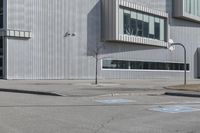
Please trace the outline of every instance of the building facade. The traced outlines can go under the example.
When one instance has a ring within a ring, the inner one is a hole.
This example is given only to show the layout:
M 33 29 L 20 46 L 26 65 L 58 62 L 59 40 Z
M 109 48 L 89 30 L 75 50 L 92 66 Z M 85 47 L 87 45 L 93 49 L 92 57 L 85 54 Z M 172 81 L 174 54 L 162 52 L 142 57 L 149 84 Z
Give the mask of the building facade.
M 147 78 L 156 79 L 173 79 L 182 78 L 184 66 L 183 51 L 182 47 L 176 47 L 175 51 L 171 52 L 168 49 L 168 40 L 172 39 L 176 42 L 184 44 L 187 50 L 187 75 L 189 79 L 200 78 L 200 0 L 0 0 L 0 76 L 5 79 L 93 79 L 95 76 L 95 56 L 98 55 L 98 77 L 101 79 L 143 79 Z

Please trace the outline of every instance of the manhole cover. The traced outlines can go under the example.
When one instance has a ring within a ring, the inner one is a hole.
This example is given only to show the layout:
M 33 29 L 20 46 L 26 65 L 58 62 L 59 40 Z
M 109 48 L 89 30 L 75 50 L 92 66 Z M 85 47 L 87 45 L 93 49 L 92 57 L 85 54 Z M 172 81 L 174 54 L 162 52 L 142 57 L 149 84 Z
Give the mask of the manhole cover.
M 149 110 L 161 112 L 168 113 L 176 113 L 191 112 L 200 111 L 200 109 L 195 108 L 187 106 L 175 105 L 171 106 L 160 106 L 153 108 L 149 109 Z
M 132 100 L 124 99 L 110 99 L 106 100 L 96 100 L 96 102 L 106 104 L 124 104 L 134 102 Z

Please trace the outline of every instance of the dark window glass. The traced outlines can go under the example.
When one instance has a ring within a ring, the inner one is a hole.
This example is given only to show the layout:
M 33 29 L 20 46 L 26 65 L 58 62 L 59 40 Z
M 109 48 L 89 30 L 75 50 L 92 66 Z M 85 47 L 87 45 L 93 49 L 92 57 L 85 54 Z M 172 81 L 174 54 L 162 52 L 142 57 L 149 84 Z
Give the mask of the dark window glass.
M 3 56 L 3 48 L 0 48 L 0 56 Z
M 129 65 L 127 61 L 121 61 L 115 60 L 111 62 L 113 63 L 111 64 L 116 64 L 116 69 L 128 69 L 129 67 L 128 68 Z
M 129 67 L 129 62 L 125 61 L 115 60 L 110 61 L 108 60 L 104 60 L 103 63 L 103 68 L 114 69 L 128 69 Z
M 139 36 L 143 36 L 143 21 L 139 20 L 137 20 L 137 35 Z
M 106 69 L 138 69 L 155 70 L 184 70 L 184 64 L 178 63 L 171 63 L 155 62 L 150 62 L 134 61 L 130 61 L 114 60 L 104 60 L 103 63 L 103 68 Z M 190 70 L 190 67 L 188 63 L 187 66 L 187 70 Z
M 165 35 L 165 26 L 167 24 L 163 22 L 166 21 L 162 18 L 157 16 L 151 15 L 144 13 L 140 13 L 142 12 L 132 10 L 128 11 L 127 9 L 124 9 L 123 18 L 123 30 L 124 34 L 129 35 L 131 35 L 143 37 L 155 39 L 159 40 L 164 41 Z M 163 33 L 160 33 L 161 32 Z
M 180 70 L 180 64 L 173 64 L 175 65 L 175 69 L 173 70 Z
M 4 13 L 3 12 L 3 0 L 0 0 L 0 14 Z
M 144 63 L 142 62 L 136 62 L 136 69 L 144 69 Z
M 160 23 L 156 23 L 155 21 L 155 39 L 161 40 L 160 39 Z
M 0 28 L 3 28 L 3 0 L 0 0 Z
M 0 56 L 3 56 L 3 48 L 0 48 Z
M 4 38 L 0 37 L 0 48 L 3 48 L 3 39 Z
M 187 64 L 187 68 L 185 69 L 190 70 L 190 66 L 191 65 Z
M 144 65 L 142 69 L 148 69 L 149 68 L 149 64 L 146 62 L 143 63 Z
M 3 28 L 3 15 L 0 15 L 0 28 Z
M 184 70 L 184 64 L 180 64 L 180 70 Z
M 149 34 L 149 38 L 150 38 L 154 39 L 155 37 L 155 35 L 153 34 Z
M 127 13 L 124 13 L 124 34 L 130 35 L 131 34 L 130 25 L 130 19 L 131 15 Z
M 3 67 L 3 60 L 4 59 L 0 58 L 0 67 Z
M 149 31 L 149 23 L 147 22 L 143 22 L 143 35 L 144 37 L 148 37 Z
M 3 70 L 0 70 L 0 78 L 4 77 L 3 76 Z
M 131 62 L 130 65 L 131 70 L 132 69 L 136 69 L 136 62 Z
M 136 35 L 137 27 L 136 29 L 136 24 L 137 20 L 133 18 L 131 18 L 130 27 L 131 31 L 131 35 Z

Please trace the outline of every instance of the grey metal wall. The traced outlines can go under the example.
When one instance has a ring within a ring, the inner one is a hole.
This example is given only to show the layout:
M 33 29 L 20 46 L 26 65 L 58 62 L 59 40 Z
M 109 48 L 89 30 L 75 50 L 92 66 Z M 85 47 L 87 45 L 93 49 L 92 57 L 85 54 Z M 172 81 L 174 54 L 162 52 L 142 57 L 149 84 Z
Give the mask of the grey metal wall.
M 111 57 L 114 59 L 153 61 L 174 62 L 183 62 L 182 48 L 178 48 L 172 53 L 161 47 L 157 47 L 145 45 L 118 43 L 100 42 L 101 30 L 101 4 L 100 0 L 21 0 L 7 0 L 7 29 L 30 31 L 32 32 L 32 38 L 28 40 L 21 40 L 14 38 L 7 38 L 7 78 L 10 79 L 93 79 L 95 72 L 94 59 L 91 52 L 95 47 L 96 44 L 105 46 L 101 51 L 101 52 L 104 57 Z M 187 62 L 192 66 L 188 77 L 193 78 L 197 69 L 194 60 L 196 50 L 200 42 L 200 24 L 183 20 L 171 18 L 172 13 L 172 0 L 128 0 L 154 9 L 168 12 L 170 15 L 170 38 L 177 42 L 181 42 L 185 44 L 188 50 Z M 116 79 L 149 78 L 181 78 L 183 74 L 182 72 L 164 72 L 148 71 L 144 72 L 138 71 L 110 71 L 100 70 L 100 66 L 99 64 L 100 77 L 103 79 L 115 78 Z M 65 32 L 76 33 L 76 36 L 64 37 Z
M 83 79 L 92 78 L 93 74 L 93 65 L 94 59 L 87 56 L 88 32 L 91 33 L 90 37 L 96 37 L 100 29 L 99 25 L 100 7 L 95 7 L 98 1 L 92 0 L 61 0 L 57 1 L 53 0 L 8 0 L 8 29 L 19 29 L 24 30 L 31 31 L 33 37 L 29 40 L 18 40 L 11 38 L 8 39 L 8 45 L 7 43 L 8 51 L 8 63 L 7 78 L 10 79 L 75 79 L 79 78 Z M 76 33 L 76 37 L 64 37 L 66 32 Z M 94 43 L 93 41 L 88 43 Z M 88 31 L 90 29 L 93 31 Z

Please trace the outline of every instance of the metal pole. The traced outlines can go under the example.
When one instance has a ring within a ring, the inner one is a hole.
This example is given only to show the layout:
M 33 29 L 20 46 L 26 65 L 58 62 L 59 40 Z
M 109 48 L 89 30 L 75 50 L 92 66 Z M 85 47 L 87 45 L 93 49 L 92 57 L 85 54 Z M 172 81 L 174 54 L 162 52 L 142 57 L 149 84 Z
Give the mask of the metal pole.
M 174 46 L 172 45 L 178 45 L 183 47 L 184 51 L 184 85 L 188 84 L 187 83 L 187 78 L 186 80 L 187 76 L 187 68 L 186 59 L 187 53 L 186 52 L 186 48 L 183 44 L 179 43 L 174 43 L 170 45 Z
M 186 79 L 187 75 L 186 74 L 187 69 L 186 58 L 186 50 L 185 46 L 183 46 L 184 50 L 184 85 L 188 84 L 186 83 Z
M 96 61 L 96 65 L 95 76 L 95 83 L 97 86 L 98 82 L 98 53 L 96 51 L 95 55 L 96 53 L 95 57 Z

